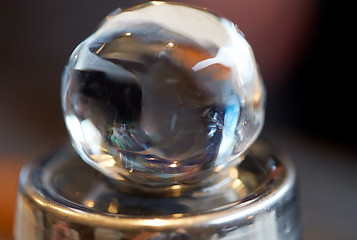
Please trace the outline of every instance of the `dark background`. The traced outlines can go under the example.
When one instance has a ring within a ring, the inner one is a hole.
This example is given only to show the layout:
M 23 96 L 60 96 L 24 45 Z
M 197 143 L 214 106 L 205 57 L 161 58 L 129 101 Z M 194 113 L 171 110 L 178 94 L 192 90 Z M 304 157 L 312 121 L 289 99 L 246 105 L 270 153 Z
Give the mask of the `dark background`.
M 355 63 L 355 3 L 351 0 L 302 1 L 292 0 L 287 2 L 281 0 L 253 1 L 219 2 L 194 0 L 186 2 L 203 6 L 226 16 L 236 22 L 246 35 L 256 54 L 268 92 L 266 127 L 283 125 L 310 134 L 352 147 L 356 144 L 355 109 Z M 103 17 L 113 9 L 145 1 L 122 1 L 116 0 L 94 1 L 47 1 L 43 0 L 23 1 L 10 1 L 4 0 L 0 9 L 0 126 L 2 134 L 0 141 L 0 152 L 19 152 L 28 153 L 59 135 L 63 135 L 65 131 L 60 108 L 59 94 L 61 73 L 66 62 L 73 49 L 94 31 Z
M 268 96 L 266 122 L 263 134 L 293 156 L 300 174 L 303 210 L 305 221 L 305 239 L 357 239 L 357 231 L 354 227 L 357 211 L 353 201 L 357 196 L 356 185 L 357 181 L 356 118 L 356 40 L 356 5 L 354 0 L 328 0 L 322 1 L 300 0 L 287 0 L 215 1 L 194 0 L 185 2 L 201 6 L 228 17 L 235 22 L 246 35 L 254 50 L 267 88 Z M 34 155 L 37 151 L 56 139 L 66 136 L 60 103 L 60 82 L 62 70 L 73 49 L 94 31 L 104 16 L 116 8 L 132 5 L 143 1 L 131 1 L 109 0 L 98 1 L 80 0 L 46 0 L 18 1 L 2 0 L 0 11 L 0 161 L 15 161 L 16 157 L 26 158 Z

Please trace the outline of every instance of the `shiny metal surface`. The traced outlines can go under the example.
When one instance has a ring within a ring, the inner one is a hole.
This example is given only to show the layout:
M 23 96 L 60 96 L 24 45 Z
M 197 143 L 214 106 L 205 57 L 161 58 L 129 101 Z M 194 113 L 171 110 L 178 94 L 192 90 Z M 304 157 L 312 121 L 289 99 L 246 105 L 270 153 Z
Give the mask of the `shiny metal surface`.
M 39 161 L 28 163 L 21 172 L 17 208 L 15 235 L 16 240 L 25 239 L 139 239 L 267 239 L 301 239 L 301 222 L 297 197 L 295 168 L 289 160 L 279 154 L 263 141 L 257 141 L 252 147 L 246 158 L 238 167 L 230 169 L 225 178 L 176 196 L 164 197 L 152 196 L 133 190 L 120 191 L 120 187 L 108 183 L 107 179 L 85 164 L 73 152 L 71 148 L 67 146 Z

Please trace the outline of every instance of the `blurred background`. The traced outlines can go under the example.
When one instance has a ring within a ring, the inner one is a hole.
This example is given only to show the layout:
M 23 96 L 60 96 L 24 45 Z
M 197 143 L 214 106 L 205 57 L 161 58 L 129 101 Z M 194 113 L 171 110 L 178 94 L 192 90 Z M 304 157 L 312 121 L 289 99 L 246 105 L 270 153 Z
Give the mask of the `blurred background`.
M 268 94 L 266 121 L 263 135 L 291 155 L 299 171 L 301 199 L 305 226 L 304 239 L 357 239 L 356 219 L 357 211 L 355 204 L 357 197 L 357 153 L 356 76 L 354 72 L 356 65 L 356 22 L 355 17 L 356 1 L 350 0 L 219 0 L 192 0 L 183 2 L 207 8 L 212 11 L 225 16 L 237 24 L 253 48 L 264 79 Z M 0 239 L 11 239 L 11 235 L 18 173 L 24 161 L 33 157 L 50 143 L 66 136 L 60 103 L 60 82 L 62 70 L 73 49 L 94 31 L 104 16 L 116 8 L 129 6 L 145 1 L 105 0 L 101 1 L 87 0 L 45 0 L 19 1 L 2 0 L 0 11 L 0 192 Z

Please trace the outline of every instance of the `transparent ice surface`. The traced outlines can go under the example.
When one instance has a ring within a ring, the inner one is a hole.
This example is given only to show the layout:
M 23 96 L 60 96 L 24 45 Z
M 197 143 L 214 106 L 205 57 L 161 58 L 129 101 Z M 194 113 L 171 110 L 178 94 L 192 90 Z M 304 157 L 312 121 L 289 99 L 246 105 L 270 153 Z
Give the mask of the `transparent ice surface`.
M 263 125 L 265 93 L 258 68 L 252 50 L 242 34 L 232 22 L 209 12 L 184 5 L 159 2 L 152 2 L 108 15 L 96 32 L 79 45 L 74 51 L 65 69 L 62 80 L 62 102 L 65 120 L 74 148 L 86 162 L 111 178 L 149 186 L 161 186 L 179 188 L 184 184 L 193 184 L 203 179 L 207 179 L 215 174 L 242 160 L 243 153 L 257 137 Z

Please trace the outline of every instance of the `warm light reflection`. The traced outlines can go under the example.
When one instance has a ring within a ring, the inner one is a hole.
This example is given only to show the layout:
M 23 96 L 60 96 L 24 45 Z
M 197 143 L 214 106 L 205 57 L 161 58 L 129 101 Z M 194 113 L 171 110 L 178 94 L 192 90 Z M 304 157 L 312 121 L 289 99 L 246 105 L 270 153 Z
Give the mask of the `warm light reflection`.
M 174 185 L 170 187 L 172 190 L 177 190 L 182 188 L 182 186 L 180 185 Z
M 145 225 L 148 226 L 161 226 L 165 225 L 166 221 L 164 219 L 154 218 L 156 219 L 143 220 L 145 221 Z
M 246 187 L 243 182 L 239 179 L 235 179 L 231 184 L 231 187 L 241 194 L 241 196 L 246 196 L 248 193 L 248 191 Z
M 114 166 L 116 162 L 111 155 L 106 154 L 102 154 L 98 155 L 91 154 L 90 157 L 92 159 L 98 163 L 101 167 L 112 167 Z
M 236 168 L 232 168 L 229 170 L 229 174 L 231 178 L 236 179 L 238 178 L 238 169 Z
M 86 200 L 84 203 L 86 206 L 91 208 L 94 207 L 95 203 L 94 201 L 90 200 Z
M 236 179 L 232 182 L 232 185 L 231 183 L 232 188 L 236 189 L 241 187 L 243 185 L 241 181 L 242 180 Z
M 178 162 L 175 162 L 171 164 L 168 166 L 171 168 L 176 168 L 178 166 L 177 163 Z
M 105 42 L 96 52 L 97 55 L 102 51 L 106 44 Z
M 108 208 L 108 212 L 116 214 L 117 213 L 118 213 L 119 202 L 116 200 L 115 200 L 111 202 Z
M 177 44 L 175 43 L 177 42 L 171 41 L 167 43 L 166 46 L 167 49 L 172 50 L 175 48 L 176 48 Z
M 262 86 L 259 84 L 255 84 L 255 86 L 253 98 L 254 104 L 253 103 L 254 108 L 257 108 L 258 107 L 260 102 L 262 98 L 263 92 Z M 256 82 L 260 80 L 258 79 L 257 78 L 257 77 L 255 77 L 255 80 Z M 259 74 L 257 73 L 256 73 L 256 76 Z
M 223 170 L 224 169 L 224 165 L 222 165 L 224 164 L 220 165 L 215 168 L 215 172 L 219 172 Z
M 154 5 L 161 5 L 165 3 L 161 1 L 160 1 L 152 1 L 151 3 Z

